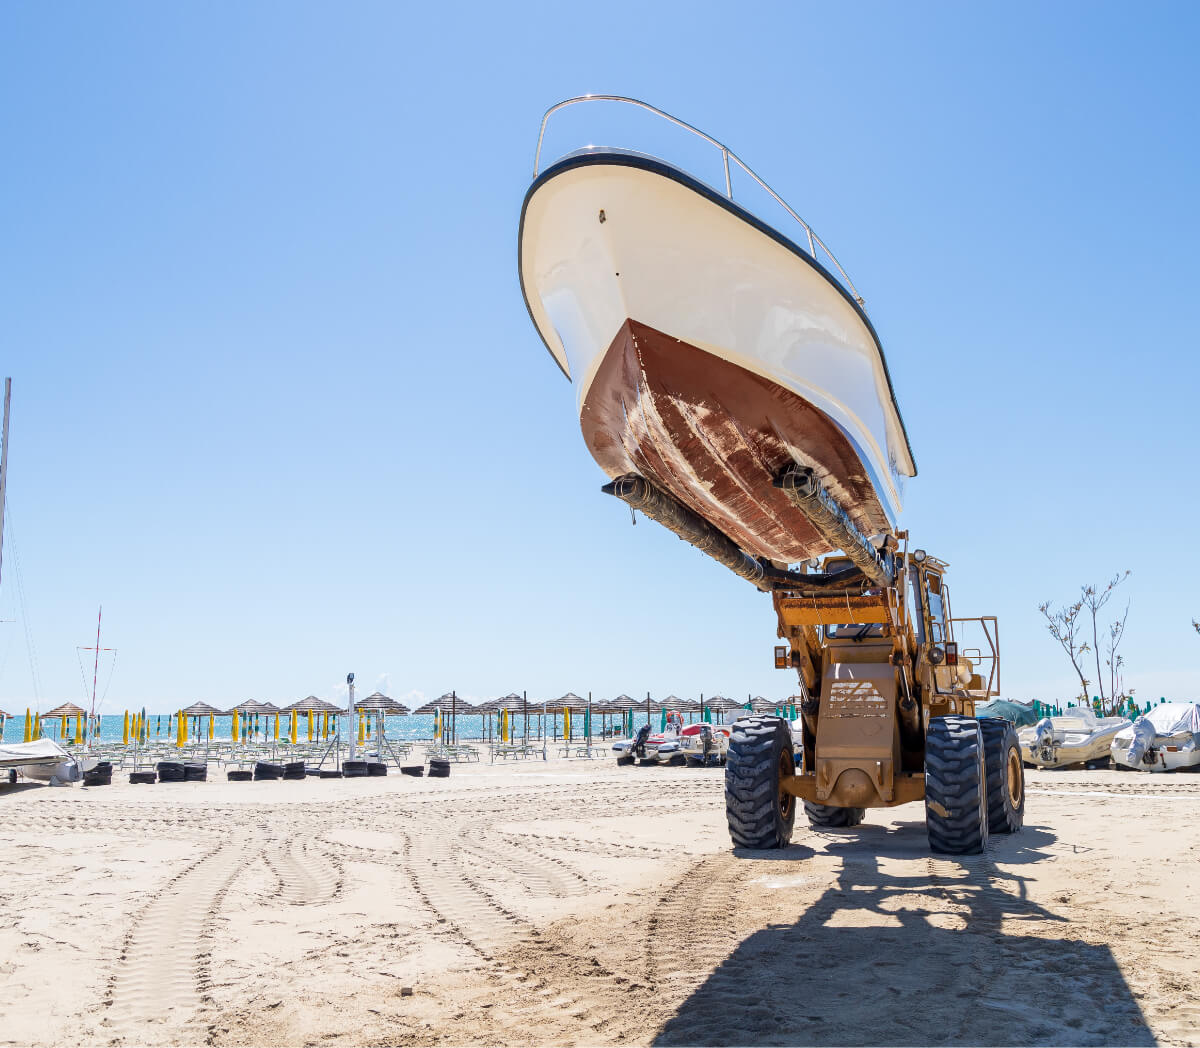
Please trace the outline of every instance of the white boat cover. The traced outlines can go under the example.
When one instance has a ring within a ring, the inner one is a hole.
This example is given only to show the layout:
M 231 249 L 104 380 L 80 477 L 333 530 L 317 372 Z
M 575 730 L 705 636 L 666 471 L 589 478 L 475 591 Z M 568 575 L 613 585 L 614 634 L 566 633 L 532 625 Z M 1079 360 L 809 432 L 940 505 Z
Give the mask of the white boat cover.
M 1161 704 L 1152 708 L 1144 717 L 1154 726 L 1158 735 L 1167 736 L 1182 732 L 1200 733 L 1200 703 L 1192 702 L 1174 702 Z
M 1140 767 L 1144 756 L 1153 746 L 1157 733 L 1156 729 L 1147 716 L 1140 716 L 1126 732 L 1131 732 L 1132 738 L 1126 759 L 1130 766 Z
M 51 766 L 71 760 L 70 755 L 52 739 L 44 738 L 25 743 L 0 744 L 0 768 L 6 768 L 24 766 Z
M 1133 767 L 1139 767 L 1146 752 L 1153 747 L 1157 737 L 1200 733 L 1200 703 L 1163 703 L 1151 708 L 1148 713 L 1137 718 L 1130 729 L 1125 729 L 1121 735 L 1131 732 L 1132 738 L 1126 760 Z

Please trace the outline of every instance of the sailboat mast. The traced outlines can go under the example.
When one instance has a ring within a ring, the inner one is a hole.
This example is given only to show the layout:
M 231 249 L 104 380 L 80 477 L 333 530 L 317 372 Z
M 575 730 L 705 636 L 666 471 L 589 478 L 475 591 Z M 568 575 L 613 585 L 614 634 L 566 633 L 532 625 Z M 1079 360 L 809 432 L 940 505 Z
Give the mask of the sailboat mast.
M 5 387 L 3 414 L 2 445 L 0 445 L 0 566 L 2 566 L 3 533 L 6 490 L 6 481 L 9 440 L 9 425 L 11 390 L 11 378 L 5 378 Z
M 98 669 L 98 661 L 100 649 L 100 637 L 102 613 L 102 606 L 99 607 L 94 668 L 93 688 L 91 708 L 91 716 L 95 718 Z

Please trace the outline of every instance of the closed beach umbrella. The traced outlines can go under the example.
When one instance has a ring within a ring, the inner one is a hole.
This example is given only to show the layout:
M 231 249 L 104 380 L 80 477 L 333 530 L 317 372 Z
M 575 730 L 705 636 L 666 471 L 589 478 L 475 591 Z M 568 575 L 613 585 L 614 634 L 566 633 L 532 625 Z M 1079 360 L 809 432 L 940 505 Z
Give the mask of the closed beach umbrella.
M 231 730 L 231 738 L 233 743 L 239 742 L 239 714 L 236 708 L 232 711 Z
M 32 723 L 31 709 L 27 708 L 24 726 L 24 735 L 23 742 L 31 742 Z
M 289 740 L 291 744 L 295 744 L 297 740 L 297 711 L 292 709 L 290 717 Z
M 187 730 L 187 721 L 182 710 L 176 714 L 177 719 L 176 726 L 176 748 L 183 748 L 186 742 Z
M 307 741 L 312 741 L 313 737 L 313 718 L 312 711 L 311 709 L 307 711 Z
M 214 738 L 215 722 L 214 716 L 210 714 L 208 718 L 208 738 L 210 741 Z
M 279 713 L 276 713 L 274 717 L 274 727 L 273 738 L 275 742 L 279 742 L 280 726 L 280 720 Z
M 563 730 L 564 738 L 569 740 L 571 737 L 571 720 L 570 707 L 564 705 L 563 710 Z

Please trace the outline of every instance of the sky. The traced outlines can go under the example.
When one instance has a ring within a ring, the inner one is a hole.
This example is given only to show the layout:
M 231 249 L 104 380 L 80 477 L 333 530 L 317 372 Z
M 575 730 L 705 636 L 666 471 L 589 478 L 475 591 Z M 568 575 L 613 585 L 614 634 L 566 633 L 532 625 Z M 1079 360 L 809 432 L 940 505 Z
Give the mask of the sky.
M 832 247 L 864 296 L 885 351 L 920 472 L 908 485 L 903 523 L 917 544 L 949 562 L 955 614 L 1000 616 L 1003 694 L 1014 699 L 1072 697 L 1072 667 L 1047 634 L 1037 605 L 1074 600 L 1081 585 L 1131 570 L 1110 610 L 1130 605 L 1124 679 L 1138 697 L 1200 698 L 1199 594 L 1196 341 L 1199 9 L 1191 3 L 765 4 L 741 10 L 695 3 L 463 5 L 280 3 L 11 3 L 0 8 L 0 373 L 14 378 L 0 621 L 0 707 L 11 713 L 90 696 L 97 609 L 103 604 L 102 710 L 343 695 L 346 673 L 393 696 L 612 695 L 791 695 L 795 677 L 771 668 L 776 626 L 768 597 L 598 490 L 605 479 L 582 444 L 571 390 L 527 318 L 516 273 L 517 226 L 542 112 L 564 98 L 593 91 L 638 96 L 720 137 L 771 183 Z

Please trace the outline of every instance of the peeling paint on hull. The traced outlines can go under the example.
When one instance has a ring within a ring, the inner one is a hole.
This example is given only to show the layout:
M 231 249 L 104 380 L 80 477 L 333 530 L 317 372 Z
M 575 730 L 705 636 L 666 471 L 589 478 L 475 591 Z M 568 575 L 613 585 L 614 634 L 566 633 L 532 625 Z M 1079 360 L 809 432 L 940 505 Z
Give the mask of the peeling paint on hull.
M 867 535 L 890 530 L 887 516 L 854 448 L 835 422 L 799 395 L 761 376 L 629 318 L 606 350 L 581 408 L 581 428 L 591 455 L 610 477 L 636 471 L 714 524 L 750 553 L 776 561 L 793 562 L 831 552 L 827 544 L 771 481 L 792 461 L 810 467 Z

